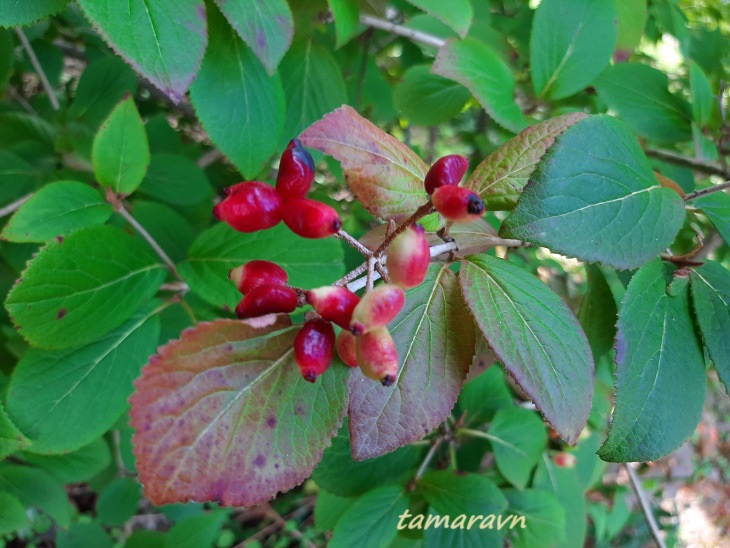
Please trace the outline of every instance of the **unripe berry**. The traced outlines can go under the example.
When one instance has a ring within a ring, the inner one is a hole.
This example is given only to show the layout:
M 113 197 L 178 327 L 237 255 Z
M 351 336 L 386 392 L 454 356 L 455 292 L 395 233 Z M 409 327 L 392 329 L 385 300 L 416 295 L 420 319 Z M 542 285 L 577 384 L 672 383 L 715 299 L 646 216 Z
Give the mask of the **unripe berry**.
M 449 221 L 458 222 L 471 222 L 481 217 L 485 210 L 484 204 L 481 198 L 473 191 L 464 187 L 456 186 L 443 186 L 436 189 L 433 194 L 432 199 L 433 205 L 442 216 Z
M 246 294 L 259 285 L 285 285 L 288 280 L 288 276 L 285 270 L 273 262 L 262 260 L 254 260 L 233 269 L 229 272 L 229 279 L 235 283 L 238 289 L 242 294 Z
M 449 185 L 458 185 L 468 168 L 469 164 L 468 159 L 462 156 L 456 155 L 448 155 L 437 160 L 432 166 L 427 173 L 424 182 L 425 189 L 428 194 L 432 194 L 438 187 Z
M 574 468 L 577 462 L 577 458 L 572 453 L 566 452 L 557 453 L 553 456 L 553 460 L 557 466 L 565 468 Z
M 405 301 L 405 294 L 402 288 L 394 284 L 385 284 L 377 287 L 366 294 L 354 309 L 350 326 L 351 332 L 355 335 L 360 335 L 367 332 L 387 325 L 400 311 Z
M 308 291 L 306 295 L 307 302 L 312 305 L 315 311 L 326 320 L 333 322 L 344 329 L 349 329 L 353 311 L 360 301 L 358 296 L 344 287 L 330 286 L 326 286 Z
M 399 363 L 396 347 L 387 327 L 380 327 L 356 338 L 357 361 L 362 371 L 367 377 L 380 382 L 384 386 L 391 386 L 397 378 Z
M 289 229 L 299 236 L 306 238 L 325 238 L 333 235 L 341 228 L 342 224 L 338 214 L 332 207 L 317 201 L 305 198 L 297 198 L 285 203 L 281 211 L 282 219 Z
M 395 238 L 389 247 L 386 265 L 392 282 L 405 289 L 416 287 L 422 283 L 427 273 L 430 261 L 430 249 L 423 226 L 413 224 Z
M 295 290 L 287 286 L 266 284 L 267 285 L 259 285 L 246 294 L 235 309 L 236 316 L 241 319 L 251 318 L 274 313 L 289 313 L 294 311 L 297 306 L 297 294 Z
M 357 338 L 349 331 L 343 329 L 338 335 L 336 341 L 336 350 L 341 360 L 347 365 L 351 367 L 357 367 L 358 365 L 356 345 Z
M 314 177 L 315 169 L 313 160 L 310 154 L 302 145 L 298 139 L 293 139 L 284 152 L 280 160 L 276 186 L 276 190 L 285 202 L 286 201 L 297 198 L 304 198 L 311 187 Z
M 333 359 L 335 340 L 335 333 L 331 323 L 325 320 L 318 318 L 306 322 L 295 338 L 294 345 L 295 360 L 304 379 L 310 382 L 315 382 L 316 378 L 328 369 Z
M 226 190 L 227 197 L 213 208 L 213 214 L 216 218 L 227 223 L 236 230 L 242 232 L 252 232 L 273 227 L 281 221 L 281 212 L 283 201 L 272 186 L 258 181 L 251 181 L 238 184 Z

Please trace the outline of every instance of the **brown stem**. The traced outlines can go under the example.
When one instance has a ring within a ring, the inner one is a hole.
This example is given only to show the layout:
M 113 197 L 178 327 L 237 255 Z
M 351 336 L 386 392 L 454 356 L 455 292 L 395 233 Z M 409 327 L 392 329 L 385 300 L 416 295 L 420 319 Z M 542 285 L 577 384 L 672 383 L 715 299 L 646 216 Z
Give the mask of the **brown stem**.
M 355 279 L 367 270 L 367 263 L 365 262 L 358 267 L 347 274 L 332 285 L 339 286 L 344 286 Z
M 693 169 L 711 175 L 718 175 L 726 178 L 730 177 L 730 171 L 726 168 L 719 164 L 695 159 L 683 156 L 674 152 L 648 148 L 643 151 L 648 156 Z
M 419 220 L 432 212 L 433 208 L 430 197 L 427 202 L 416 210 L 411 216 L 398 226 L 395 230 L 391 232 L 373 254 L 377 258 L 387 249 L 394 239 L 410 226 Z
M 657 544 L 661 548 L 666 548 L 666 544 L 660 534 L 658 525 L 651 510 L 650 504 L 644 491 L 637 475 L 632 466 L 632 463 L 625 463 L 624 466 L 629 476 L 632 487 L 639 502 L 647 524 L 648 525 L 652 536 Z
M 347 242 L 349 245 L 357 250 L 366 257 L 369 257 L 373 255 L 373 252 L 348 233 L 342 229 L 337 231 L 334 236 L 343 240 Z
M 685 195 L 684 200 L 686 202 L 713 193 L 722 191 L 726 189 L 730 188 L 730 181 L 726 181 L 726 182 L 719 184 L 703 189 L 697 190 Z

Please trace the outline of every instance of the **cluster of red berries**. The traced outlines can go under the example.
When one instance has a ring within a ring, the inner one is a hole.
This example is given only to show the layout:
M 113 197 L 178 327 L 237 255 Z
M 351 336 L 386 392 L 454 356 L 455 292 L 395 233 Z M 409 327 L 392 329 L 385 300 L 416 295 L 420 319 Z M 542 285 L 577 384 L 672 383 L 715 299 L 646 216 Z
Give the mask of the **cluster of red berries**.
M 226 198 L 214 207 L 213 213 L 216 218 L 227 223 L 236 230 L 242 232 L 253 232 L 270 228 L 283 221 L 288 228 L 301 237 L 310 238 L 323 238 L 334 235 L 341 227 L 342 223 L 336 210 L 326 204 L 306 198 L 314 180 L 314 163 L 311 156 L 298 139 L 293 139 L 282 154 L 275 188 L 266 183 L 258 181 L 243 182 L 225 189 Z

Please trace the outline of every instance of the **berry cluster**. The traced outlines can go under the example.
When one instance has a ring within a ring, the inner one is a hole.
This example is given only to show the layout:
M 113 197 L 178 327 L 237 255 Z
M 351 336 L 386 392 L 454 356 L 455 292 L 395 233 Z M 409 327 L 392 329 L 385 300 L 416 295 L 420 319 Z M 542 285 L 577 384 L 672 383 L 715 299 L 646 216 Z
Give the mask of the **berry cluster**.
M 225 190 L 226 198 L 214 207 L 213 212 L 215 217 L 241 232 L 253 232 L 270 228 L 283 221 L 288 228 L 298 235 L 305 238 L 325 238 L 333 235 L 341 228 L 342 223 L 337 212 L 331 207 L 323 203 L 306 198 L 314 179 L 314 163 L 311 156 L 298 139 L 293 139 L 282 154 L 275 188 L 263 182 L 257 181 L 242 182 Z
M 462 156 L 454 155 L 448 155 L 435 162 L 426 175 L 424 183 L 426 192 L 430 195 L 435 208 L 446 220 L 454 222 L 471 222 L 482 216 L 485 210 L 484 203 L 478 194 L 466 188 L 458 186 L 468 167 L 468 160 Z

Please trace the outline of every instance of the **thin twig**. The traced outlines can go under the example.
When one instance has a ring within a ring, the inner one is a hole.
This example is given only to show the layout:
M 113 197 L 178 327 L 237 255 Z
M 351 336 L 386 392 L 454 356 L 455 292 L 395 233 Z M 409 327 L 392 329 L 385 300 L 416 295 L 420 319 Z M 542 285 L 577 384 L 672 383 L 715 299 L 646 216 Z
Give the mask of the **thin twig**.
M 7 216 L 13 213 L 23 205 L 27 201 L 33 196 L 33 192 L 26 195 L 7 205 L 0 209 L 0 218 Z
M 374 280 L 374 273 L 375 275 L 374 269 L 375 261 L 374 257 L 370 256 L 367 261 L 366 287 L 365 285 L 366 292 L 370 292 L 373 288 Z
M 411 40 L 438 48 L 442 47 L 447 42 L 439 37 L 392 23 L 389 21 L 368 15 L 361 15 L 360 22 L 364 25 L 382 30 L 411 39 Z
M 336 232 L 334 236 L 343 240 L 349 244 L 349 245 L 357 250 L 366 257 L 369 257 L 373 255 L 373 252 L 344 230 L 341 229 Z
M 51 105 L 54 111 L 58 111 L 60 107 L 58 100 L 52 87 L 31 45 L 26 36 L 20 27 L 16 27 L 16 32 L 34 68 L 49 99 Z
M 117 466 L 118 470 L 118 475 L 121 477 L 125 477 L 130 475 L 130 471 L 129 471 L 124 463 L 121 453 L 121 437 L 120 432 L 117 428 L 112 431 L 113 450 L 115 462 Z
M 631 484 L 639 502 L 646 521 L 652 535 L 655 541 L 660 548 L 666 548 L 665 543 L 660 534 L 658 525 L 651 510 L 650 504 L 645 493 L 638 477 L 632 466 L 633 463 L 625 463 L 624 466 L 630 478 Z
M 726 182 L 712 186 L 710 187 L 695 191 L 685 195 L 684 200 L 686 202 L 713 193 L 722 191 L 726 189 L 730 188 L 730 181 L 726 181 Z
M 171 282 L 169 283 L 165 283 L 160 286 L 160 291 L 167 291 L 186 294 L 189 290 L 189 286 L 184 282 Z
M 367 263 L 365 262 L 358 267 L 347 274 L 332 285 L 339 286 L 343 286 L 348 284 L 357 278 L 363 273 L 367 270 Z
M 433 211 L 433 206 L 429 197 L 428 202 L 421 206 L 407 219 L 393 230 L 385 239 L 373 254 L 378 257 L 387 249 L 395 238 L 413 224 Z
M 420 466 L 414 478 L 415 482 L 419 481 L 425 473 L 430 463 L 434 457 L 437 451 L 445 439 L 444 436 L 439 436 L 433 440 L 433 444 L 430 449 Z
M 683 156 L 674 152 L 647 148 L 644 151 L 647 156 L 653 157 L 675 164 L 690 168 L 711 175 L 718 175 L 726 178 L 730 178 L 730 170 L 717 163 L 699 160 Z

